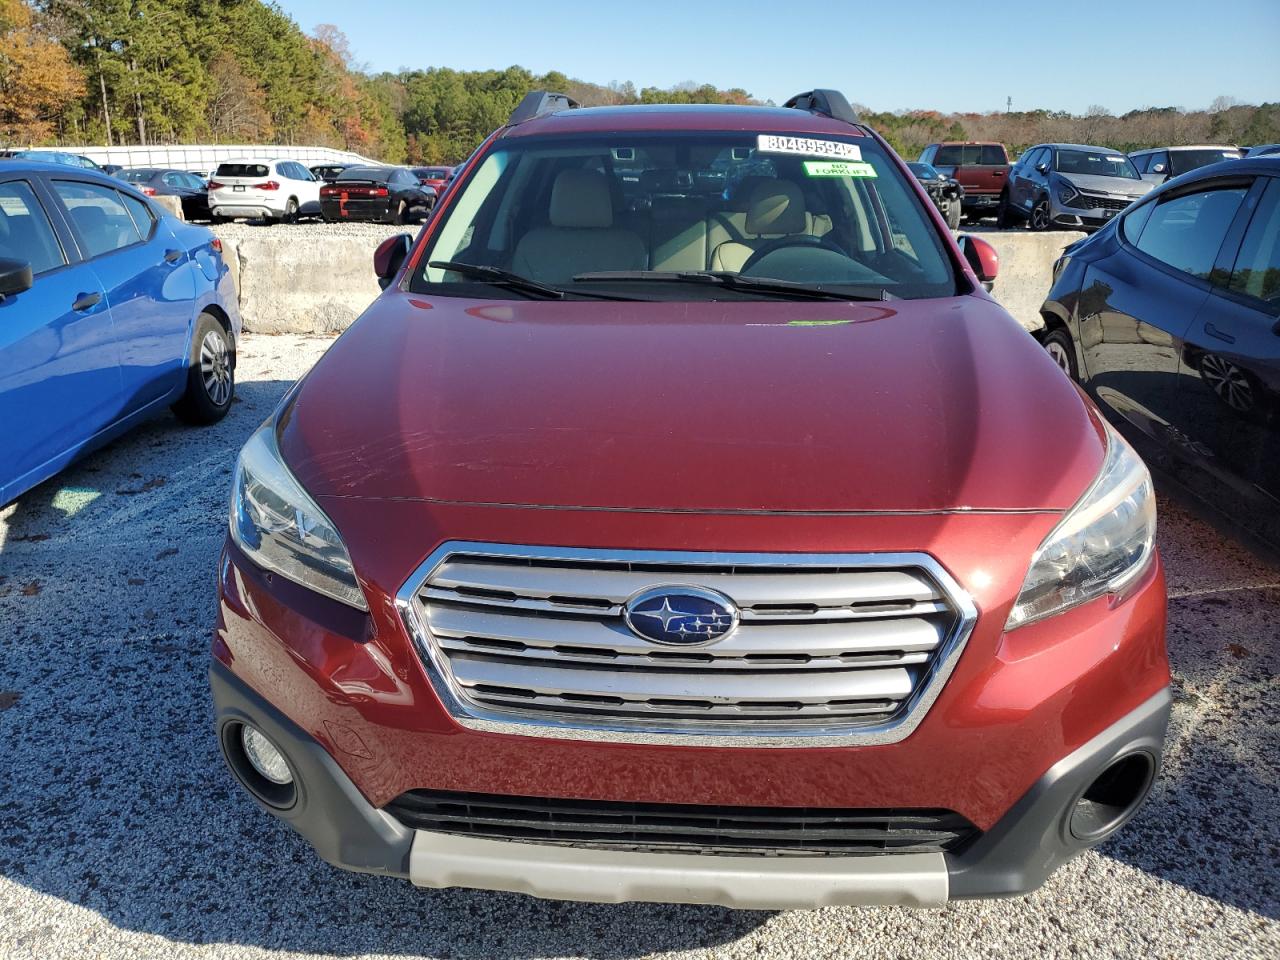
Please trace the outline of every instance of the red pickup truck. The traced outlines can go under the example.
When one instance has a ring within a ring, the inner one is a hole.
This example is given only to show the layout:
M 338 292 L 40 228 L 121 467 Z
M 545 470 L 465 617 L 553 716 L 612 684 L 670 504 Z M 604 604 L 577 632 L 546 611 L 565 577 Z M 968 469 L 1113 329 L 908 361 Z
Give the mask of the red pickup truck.
M 941 173 L 958 181 L 964 189 L 962 214 L 972 222 L 995 213 L 1011 167 L 1006 149 L 1003 144 L 991 142 L 942 142 L 928 145 L 921 153 L 920 162 L 929 163 Z

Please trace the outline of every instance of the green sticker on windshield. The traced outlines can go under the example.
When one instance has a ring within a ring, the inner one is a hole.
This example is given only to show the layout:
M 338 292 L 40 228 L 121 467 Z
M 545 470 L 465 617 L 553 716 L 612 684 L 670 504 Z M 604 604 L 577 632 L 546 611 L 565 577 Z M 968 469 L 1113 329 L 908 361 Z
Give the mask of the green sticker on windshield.
M 837 177 L 876 178 L 877 174 L 874 168 L 870 163 L 863 161 L 805 161 L 803 165 L 807 175 L 811 177 Z

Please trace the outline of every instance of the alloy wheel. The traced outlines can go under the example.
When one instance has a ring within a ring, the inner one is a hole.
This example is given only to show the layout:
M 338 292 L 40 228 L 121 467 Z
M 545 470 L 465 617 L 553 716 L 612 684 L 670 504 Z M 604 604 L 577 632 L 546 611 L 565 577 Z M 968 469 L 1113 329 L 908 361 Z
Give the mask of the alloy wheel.
M 232 373 L 230 351 L 225 336 L 219 331 L 210 330 L 205 336 L 201 344 L 200 357 L 201 375 L 206 392 L 213 403 L 219 407 L 225 406 L 230 397 L 232 386 Z
M 1202 359 L 1200 365 L 1201 376 L 1222 401 L 1237 412 L 1250 412 L 1254 406 L 1254 397 L 1251 385 L 1246 374 L 1238 366 L 1214 354 L 1206 354 Z
M 1069 376 L 1072 372 L 1070 363 L 1070 359 L 1066 349 L 1062 344 L 1056 341 L 1050 341 L 1045 346 L 1046 351 L 1054 362 Z
M 1050 214 L 1048 200 L 1043 199 L 1036 203 L 1031 213 L 1030 224 L 1032 230 L 1037 231 L 1042 231 L 1048 229 L 1050 220 Z

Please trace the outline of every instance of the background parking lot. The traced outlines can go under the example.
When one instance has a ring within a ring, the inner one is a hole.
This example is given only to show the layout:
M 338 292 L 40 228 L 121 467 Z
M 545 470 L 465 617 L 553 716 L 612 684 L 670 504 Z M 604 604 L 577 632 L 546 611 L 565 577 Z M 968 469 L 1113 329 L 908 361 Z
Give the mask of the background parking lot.
M 0 783 L 0 957 L 293 957 L 297 956 L 488 957 L 1081 957 L 1274 958 L 1280 955 L 1280 566 L 1257 557 L 1174 500 L 1162 499 L 1160 540 L 1168 570 L 1175 705 L 1165 769 L 1152 800 L 1118 837 L 1059 871 L 1043 890 L 1022 900 L 954 904 L 943 912 L 844 908 L 775 914 L 673 906 L 565 904 L 475 891 L 420 891 L 403 881 L 344 873 L 325 865 L 287 828 L 258 810 L 224 772 L 215 744 L 206 676 L 216 567 L 235 452 L 289 386 L 333 341 L 318 337 L 247 337 L 240 357 L 238 401 L 225 421 L 207 430 L 189 430 L 167 416 L 111 445 L 0 512 Z

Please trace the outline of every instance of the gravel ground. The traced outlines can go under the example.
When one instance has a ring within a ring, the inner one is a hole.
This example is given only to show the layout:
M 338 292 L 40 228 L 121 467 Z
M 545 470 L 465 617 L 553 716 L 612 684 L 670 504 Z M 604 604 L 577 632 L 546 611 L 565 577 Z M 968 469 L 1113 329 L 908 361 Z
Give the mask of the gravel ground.
M 225 774 L 213 740 L 206 671 L 215 569 L 234 451 L 332 340 L 285 336 L 249 338 L 242 353 L 240 399 L 227 421 L 207 430 L 188 429 L 165 417 L 121 440 L 0 512 L 0 800 L 0 956 L 6 958 L 267 958 L 362 955 L 454 958 L 639 957 L 956 958 L 1071 957 L 1280 958 L 1280 774 L 1280 567 L 1264 562 L 1175 503 L 1164 501 L 1160 536 L 1172 586 L 1170 646 L 1176 674 L 1176 701 L 1166 772 L 1142 814 L 1118 838 L 1069 864 L 1038 893 L 1022 900 L 954 904 L 944 910 L 842 909 L 771 914 L 706 908 L 562 904 L 503 894 L 417 890 L 406 882 L 343 873 L 322 863 L 295 834 L 254 807 Z
M 271 237 L 302 240 L 309 239 L 327 239 L 337 236 L 378 241 L 402 233 L 416 234 L 420 225 L 401 226 L 377 223 L 355 222 L 340 222 L 330 223 L 318 220 L 305 220 L 294 224 L 265 224 L 259 221 L 236 221 L 212 226 L 214 233 L 222 239 L 236 241 L 254 238 Z

